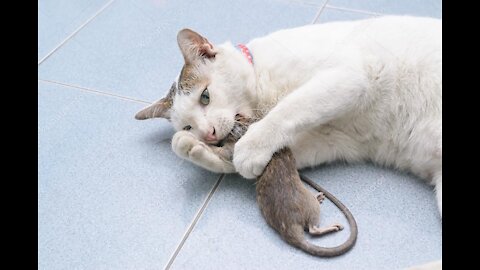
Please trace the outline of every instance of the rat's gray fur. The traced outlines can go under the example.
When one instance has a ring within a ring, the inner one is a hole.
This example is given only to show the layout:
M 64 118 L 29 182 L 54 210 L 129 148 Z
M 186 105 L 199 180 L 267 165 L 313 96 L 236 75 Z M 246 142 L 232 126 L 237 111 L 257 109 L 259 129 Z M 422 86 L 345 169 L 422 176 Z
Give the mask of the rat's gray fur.
M 323 257 L 329 257 L 341 255 L 350 249 L 355 243 L 357 230 L 355 221 L 349 212 L 346 216 L 352 226 L 352 235 L 345 243 L 337 247 L 329 248 L 322 247 L 312 244 L 305 239 L 304 230 L 308 229 L 309 234 L 318 236 L 343 229 L 340 224 L 334 224 L 330 226 L 321 228 L 317 227 L 320 213 L 320 207 L 319 203 L 323 198 L 323 192 L 316 197 L 310 192 L 306 188 L 301 182 L 300 176 L 295 166 L 295 159 L 290 149 L 285 147 L 275 153 L 263 172 L 257 179 L 256 192 L 257 190 L 257 201 L 264 217 L 269 225 L 279 232 L 283 239 L 292 245 L 297 247 L 313 255 Z M 244 134 L 253 120 L 237 115 L 236 119 L 236 123 L 233 130 L 223 141 L 223 146 L 217 148 L 217 153 L 227 160 L 231 160 L 233 156 L 234 143 Z M 330 193 L 326 192 L 328 198 L 332 200 L 338 206 L 337 202 L 344 208 L 340 207 L 343 212 L 345 207 L 335 198 Z M 311 182 L 309 179 L 303 181 Z

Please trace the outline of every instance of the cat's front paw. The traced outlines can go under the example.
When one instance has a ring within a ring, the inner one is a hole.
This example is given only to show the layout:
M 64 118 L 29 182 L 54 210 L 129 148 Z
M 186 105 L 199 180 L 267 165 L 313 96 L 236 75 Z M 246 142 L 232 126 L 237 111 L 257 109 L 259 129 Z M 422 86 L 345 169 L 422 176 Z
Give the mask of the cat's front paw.
M 236 170 L 239 174 L 248 179 L 252 179 L 257 177 L 261 175 L 271 158 L 273 153 L 264 147 L 260 147 L 261 143 L 259 143 L 259 140 L 255 139 L 255 136 L 249 135 L 247 130 L 247 132 L 236 144 L 234 150 L 233 163 Z
M 191 159 L 192 153 L 195 157 L 200 149 L 204 147 L 200 145 L 203 143 L 197 139 L 192 133 L 185 131 L 180 131 L 175 133 L 172 139 L 172 150 L 179 156 L 185 159 Z

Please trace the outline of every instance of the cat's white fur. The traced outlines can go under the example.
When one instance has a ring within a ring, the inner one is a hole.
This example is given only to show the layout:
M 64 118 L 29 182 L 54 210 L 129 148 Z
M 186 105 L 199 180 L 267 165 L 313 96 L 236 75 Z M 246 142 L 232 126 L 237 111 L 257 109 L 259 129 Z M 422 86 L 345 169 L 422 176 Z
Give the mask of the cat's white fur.
M 254 66 L 229 42 L 215 47 L 216 56 L 196 63 L 196 76 L 204 78 L 203 83 L 189 90 L 189 95 L 177 94 L 171 110 L 171 120 L 177 131 L 172 142 L 173 152 L 211 171 L 228 173 L 236 171 L 246 178 L 253 178 L 260 175 L 274 152 L 287 145 L 292 149 L 299 169 L 337 160 L 352 162 L 370 160 L 378 164 L 395 167 L 402 170 L 408 170 L 435 185 L 439 210 L 442 211 L 442 22 L 438 19 L 403 16 L 386 16 L 366 20 L 318 24 L 283 30 L 253 40 L 246 44 L 253 56 Z M 233 125 L 233 120 L 236 113 L 261 117 L 235 145 L 233 164 L 218 158 L 210 146 L 199 140 L 213 125 L 220 139 L 226 135 Z M 203 107 L 198 101 L 199 95 L 207 85 L 210 92 L 211 104 Z M 193 129 L 189 131 L 180 131 L 184 125 L 192 125 Z

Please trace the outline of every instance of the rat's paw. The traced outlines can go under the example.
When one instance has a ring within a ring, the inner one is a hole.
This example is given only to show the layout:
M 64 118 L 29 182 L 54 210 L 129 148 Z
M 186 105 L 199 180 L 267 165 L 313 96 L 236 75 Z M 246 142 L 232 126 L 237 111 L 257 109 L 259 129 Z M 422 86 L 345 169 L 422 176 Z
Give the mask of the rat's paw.
M 343 230 L 344 227 L 340 223 L 336 223 L 331 226 L 336 228 L 336 231 Z
M 236 170 L 239 174 L 248 179 L 256 178 L 257 176 L 261 175 L 266 166 L 272 157 L 272 153 L 267 149 L 263 149 L 260 147 L 258 147 L 258 140 L 250 139 L 251 136 L 247 136 L 248 132 L 247 134 L 238 141 L 235 146 L 234 150 L 233 163 Z
M 196 146 L 203 144 L 202 142 L 197 139 L 194 135 L 189 132 L 185 131 L 180 131 L 176 133 L 175 133 L 172 139 L 172 150 L 179 156 L 186 159 L 189 159 L 191 154 L 190 153 L 192 149 Z
M 324 193 L 322 192 L 320 192 L 316 197 L 319 203 L 322 203 L 324 201 L 325 197 Z

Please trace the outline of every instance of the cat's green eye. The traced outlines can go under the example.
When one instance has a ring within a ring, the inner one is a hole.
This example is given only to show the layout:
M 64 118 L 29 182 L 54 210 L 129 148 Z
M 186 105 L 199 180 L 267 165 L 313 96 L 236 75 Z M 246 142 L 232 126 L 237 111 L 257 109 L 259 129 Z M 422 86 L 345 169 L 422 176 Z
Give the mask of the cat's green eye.
M 200 103 L 204 105 L 208 105 L 210 101 L 209 96 L 208 88 L 205 88 L 205 89 L 202 93 L 200 97 Z
M 183 130 L 187 130 L 187 131 L 191 129 L 192 127 L 189 125 L 188 125 L 184 127 Z

